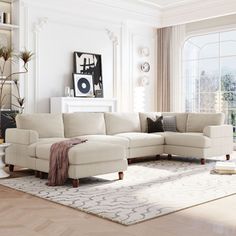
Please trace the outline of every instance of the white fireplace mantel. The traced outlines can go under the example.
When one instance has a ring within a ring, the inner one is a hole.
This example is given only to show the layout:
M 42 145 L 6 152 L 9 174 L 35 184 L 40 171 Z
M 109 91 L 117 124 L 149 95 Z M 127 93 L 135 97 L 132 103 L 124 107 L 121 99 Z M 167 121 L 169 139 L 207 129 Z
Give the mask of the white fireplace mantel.
M 117 111 L 117 107 L 116 103 L 117 103 L 116 99 L 96 98 L 88 98 L 68 97 L 53 97 L 51 98 L 50 99 L 50 109 L 51 113 L 61 113 L 82 112 L 113 112 Z

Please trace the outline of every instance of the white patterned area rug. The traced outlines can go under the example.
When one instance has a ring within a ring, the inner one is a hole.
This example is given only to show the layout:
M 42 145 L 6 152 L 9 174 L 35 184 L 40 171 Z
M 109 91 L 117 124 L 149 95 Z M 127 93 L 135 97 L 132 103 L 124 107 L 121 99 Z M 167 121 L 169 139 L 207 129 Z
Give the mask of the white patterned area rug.
M 236 193 L 236 175 L 219 175 L 210 173 L 214 165 L 213 161 L 203 166 L 196 162 L 192 161 L 185 162 L 180 160 L 162 160 L 135 164 L 130 165 L 125 173 L 125 177 L 123 181 L 117 181 L 117 175 L 116 173 L 90 178 L 83 179 L 79 188 L 72 188 L 71 184 L 69 183 L 62 187 L 49 187 L 45 185 L 46 181 L 31 176 L 0 180 L 0 184 L 18 190 L 67 206 L 111 220 L 126 225 L 130 225 L 167 214 L 193 206 L 234 194 Z

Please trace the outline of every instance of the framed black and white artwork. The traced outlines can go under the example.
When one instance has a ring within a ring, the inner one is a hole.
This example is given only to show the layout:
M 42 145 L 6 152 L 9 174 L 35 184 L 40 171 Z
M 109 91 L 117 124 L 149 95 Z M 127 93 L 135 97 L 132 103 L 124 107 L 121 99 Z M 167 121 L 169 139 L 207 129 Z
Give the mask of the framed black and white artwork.
M 93 77 L 92 75 L 76 74 L 77 73 L 73 74 L 74 89 L 75 97 L 94 97 L 94 92 Z
M 80 52 L 74 52 L 74 72 L 77 73 L 87 75 L 92 75 L 94 88 L 94 93 L 95 97 L 103 97 L 103 89 L 102 70 L 102 60 L 101 55 L 97 54 Z

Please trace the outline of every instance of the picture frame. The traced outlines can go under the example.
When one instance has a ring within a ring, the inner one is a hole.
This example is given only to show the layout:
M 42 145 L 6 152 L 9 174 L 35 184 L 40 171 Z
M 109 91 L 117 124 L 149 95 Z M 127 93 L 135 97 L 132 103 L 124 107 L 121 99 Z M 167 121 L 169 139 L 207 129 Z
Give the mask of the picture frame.
M 75 97 L 94 97 L 94 91 L 93 76 L 91 75 L 87 75 L 78 73 L 74 73 L 73 76 L 74 94 Z
M 103 87 L 102 68 L 102 56 L 99 54 L 90 53 L 82 52 L 74 52 L 74 73 L 78 74 L 91 75 L 92 75 L 93 78 L 94 92 L 95 97 L 103 97 Z

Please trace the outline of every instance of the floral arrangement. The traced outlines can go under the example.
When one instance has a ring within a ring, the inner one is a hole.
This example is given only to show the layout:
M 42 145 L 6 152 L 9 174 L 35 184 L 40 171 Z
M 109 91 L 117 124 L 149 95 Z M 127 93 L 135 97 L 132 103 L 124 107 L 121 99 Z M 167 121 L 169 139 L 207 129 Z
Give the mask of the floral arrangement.
M 29 51 L 25 50 L 18 53 L 14 53 L 12 48 L 3 46 L 0 46 L 0 99 L 0 138 L 4 137 L 3 130 L 5 131 L 5 127 L 3 126 L 6 124 L 2 124 L 2 113 L 1 111 L 4 110 L 6 103 L 8 97 L 15 97 L 14 102 L 11 103 L 11 107 L 13 107 L 19 112 L 17 113 L 22 113 L 24 109 L 24 106 L 25 98 L 20 96 L 19 79 L 19 75 L 28 73 L 28 64 L 31 59 L 32 59 L 33 55 L 33 53 Z M 21 71 L 13 72 L 8 73 L 10 74 L 6 74 L 6 70 L 7 64 L 11 65 L 17 61 L 21 61 L 23 63 Z M 12 82 L 13 86 L 15 86 L 16 90 L 16 94 L 8 93 L 4 93 L 4 87 L 8 82 Z M 9 116 L 11 116 L 10 113 Z M 10 118 L 12 117 L 7 117 Z M 12 118 L 14 121 L 13 117 Z

